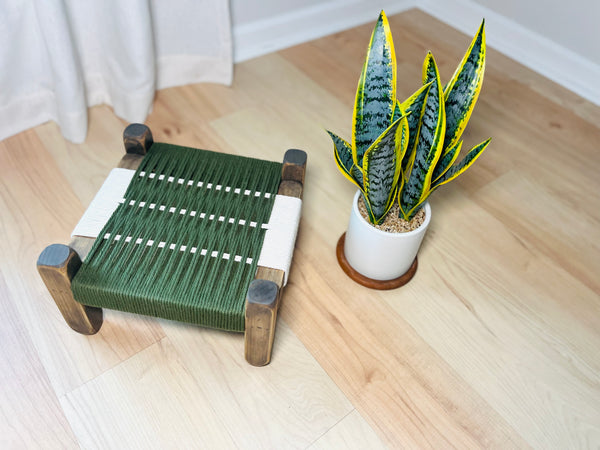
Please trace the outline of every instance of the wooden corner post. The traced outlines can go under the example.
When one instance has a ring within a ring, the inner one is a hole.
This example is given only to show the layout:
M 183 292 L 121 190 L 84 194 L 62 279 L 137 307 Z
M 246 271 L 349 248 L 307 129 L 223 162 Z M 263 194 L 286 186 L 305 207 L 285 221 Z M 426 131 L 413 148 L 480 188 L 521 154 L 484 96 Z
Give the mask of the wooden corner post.
M 307 155 L 304 151 L 296 149 L 291 149 L 286 151 L 283 162 L 281 181 L 279 186 L 278 195 L 285 195 L 302 199 L 305 176 L 307 160 Z
M 246 299 L 246 309 L 245 356 L 246 360 L 252 365 L 257 366 L 262 366 L 268 364 L 270 360 L 274 338 L 276 319 L 278 308 L 278 301 L 280 293 L 280 287 L 273 281 L 261 279 L 256 279 L 251 282 L 249 287 Z
M 285 277 L 283 270 L 259 266 L 255 278 L 249 286 L 246 302 L 245 323 L 245 357 L 248 363 L 254 366 L 263 366 L 270 363 L 276 326 L 277 314 Z M 307 159 L 307 155 L 303 150 L 289 149 L 284 156 L 281 179 L 277 195 L 285 195 L 302 199 Z
M 82 263 L 80 257 L 71 247 L 61 244 L 52 244 L 45 248 L 38 258 L 37 267 L 39 273 L 65 320 L 70 327 L 79 333 L 88 335 L 95 334 L 101 327 L 103 320 L 102 308 L 84 306 L 74 299 L 71 289 L 71 281 L 79 269 Z
M 123 139 L 126 153 L 122 158 L 118 165 L 119 168 L 123 168 L 136 170 L 142 160 L 154 142 L 152 134 L 150 130 L 146 125 L 134 123 L 127 126 L 123 133 Z
M 124 131 L 123 136 L 124 145 L 127 153 L 132 154 L 145 155 L 153 143 L 153 137 L 149 127 L 143 124 L 134 123 L 127 126 Z

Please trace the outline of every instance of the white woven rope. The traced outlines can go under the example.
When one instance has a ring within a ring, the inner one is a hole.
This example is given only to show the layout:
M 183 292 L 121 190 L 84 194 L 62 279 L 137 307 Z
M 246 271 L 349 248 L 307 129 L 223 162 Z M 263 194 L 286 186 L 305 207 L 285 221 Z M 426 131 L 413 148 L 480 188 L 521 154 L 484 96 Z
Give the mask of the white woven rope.
M 156 246 L 161 249 L 184 252 L 188 252 L 192 254 L 198 253 L 202 256 L 209 256 L 213 258 L 221 258 L 225 260 L 232 260 L 239 263 L 252 264 L 253 262 L 253 258 L 240 255 L 233 255 L 229 253 L 192 246 L 181 245 L 173 243 L 168 243 L 164 241 L 157 242 L 151 239 L 138 238 L 135 240 L 130 236 L 123 237 L 123 236 L 119 234 L 111 235 L 110 233 L 106 233 L 102 238 L 106 240 L 111 239 L 115 241 L 121 241 L 122 238 L 125 243 L 132 243 L 135 245 L 141 245 L 143 244 L 149 247 Z
M 123 198 L 128 187 L 136 171 L 128 169 L 114 168 L 110 173 L 72 232 L 70 237 L 80 236 L 96 238 L 99 234 Z
M 276 195 L 275 199 L 258 262 L 258 265 L 271 268 L 284 270 L 284 285 L 287 281 L 294 249 L 301 212 L 302 201 L 298 198 L 280 195 Z
M 130 200 L 127 206 L 136 206 L 142 208 L 146 207 L 150 209 L 156 209 L 172 214 L 188 215 L 192 217 L 196 217 L 203 220 L 205 219 L 210 221 L 215 220 L 232 224 L 236 223 L 241 226 L 248 226 L 254 228 L 260 226 L 257 222 L 253 221 L 248 222 L 244 219 L 238 219 L 233 217 L 217 216 L 214 214 L 208 214 L 203 212 L 199 212 L 195 210 L 179 209 L 172 207 L 168 207 L 165 205 L 160 205 L 143 201 Z M 261 224 L 260 227 L 265 229 L 268 228 L 268 224 Z M 121 199 L 118 203 L 124 203 L 126 199 Z
M 188 180 L 186 183 L 186 180 L 182 178 L 178 178 L 177 183 L 182 185 L 185 184 L 189 186 L 195 186 L 199 188 L 204 187 L 207 189 L 213 189 L 219 191 L 223 190 L 228 193 L 233 193 L 239 195 L 258 197 L 263 196 L 266 198 L 271 198 L 271 193 L 263 193 L 259 191 L 243 190 L 229 186 L 224 186 L 219 184 L 207 183 L 200 181 Z M 167 176 L 163 174 L 157 174 L 153 172 L 147 173 L 144 170 L 139 173 L 139 177 L 147 177 L 151 179 L 155 178 L 159 181 L 165 181 L 168 183 L 173 183 L 177 180 L 172 176 Z

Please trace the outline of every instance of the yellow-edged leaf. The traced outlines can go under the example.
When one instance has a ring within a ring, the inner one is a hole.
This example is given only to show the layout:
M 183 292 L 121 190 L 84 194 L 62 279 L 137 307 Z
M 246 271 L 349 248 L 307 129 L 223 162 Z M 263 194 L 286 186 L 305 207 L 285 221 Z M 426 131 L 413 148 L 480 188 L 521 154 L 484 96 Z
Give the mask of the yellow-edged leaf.
M 469 120 L 480 92 L 483 80 L 485 68 L 485 57 L 486 51 L 484 21 L 482 21 L 479 29 L 466 53 L 451 79 L 445 88 L 444 93 L 446 116 L 445 149 L 454 146 L 461 136 Z
M 399 195 L 399 200 L 401 211 L 406 212 L 405 219 L 410 220 L 417 210 L 420 204 L 426 197 L 430 187 L 434 170 L 443 150 L 443 142 L 445 130 L 445 121 L 444 104 L 439 71 L 432 54 L 428 53 L 423 66 L 424 81 L 431 84 L 425 103 L 424 112 L 415 151 L 414 160 L 410 173 Z
M 356 169 L 360 170 L 354 165 L 352 157 L 352 150 L 349 143 L 334 133 L 327 130 L 333 142 L 334 158 L 338 168 L 343 175 L 360 189 L 363 190 L 362 172 L 358 178 Z
M 371 207 L 373 223 L 377 224 L 383 219 L 393 203 L 399 174 L 400 156 L 403 134 L 406 130 L 406 117 L 402 117 L 394 122 L 369 148 L 365 153 L 363 163 L 364 185 L 364 191 Z
M 391 31 L 386 15 L 382 10 L 373 31 L 357 89 L 353 114 L 352 139 L 353 157 L 356 165 L 362 168 L 362 161 L 364 154 L 369 147 L 391 124 L 396 102 L 396 60 Z
M 490 138 L 476 146 L 470 150 L 461 162 L 451 167 L 432 187 L 432 191 L 445 184 L 453 180 L 468 169 L 481 155 L 488 146 L 492 139 Z
M 459 156 L 463 141 L 458 141 L 455 145 L 445 151 L 445 152 L 439 160 L 436 166 L 435 170 L 433 174 L 432 183 L 433 184 L 443 176 L 450 168 L 454 163 Z

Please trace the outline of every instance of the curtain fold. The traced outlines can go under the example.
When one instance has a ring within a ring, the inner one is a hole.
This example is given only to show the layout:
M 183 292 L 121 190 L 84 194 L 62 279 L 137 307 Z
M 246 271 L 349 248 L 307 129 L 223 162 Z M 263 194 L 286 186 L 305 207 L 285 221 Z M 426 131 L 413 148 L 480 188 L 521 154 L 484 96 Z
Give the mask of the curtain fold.
M 84 142 L 87 131 L 87 107 L 103 103 L 112 106 L 116 115 L 130 122 L 143 122 L 150 110 L 156 89 L 192 83 L 207 82 L 230 84 L 233 70 L 231 30 L 228 0 L 101 0 L 0 0 L 0 34 L 2 41 L 0 48 L 0 140 L 51 119 L 58 123 L 65 138 L 74 142 Z

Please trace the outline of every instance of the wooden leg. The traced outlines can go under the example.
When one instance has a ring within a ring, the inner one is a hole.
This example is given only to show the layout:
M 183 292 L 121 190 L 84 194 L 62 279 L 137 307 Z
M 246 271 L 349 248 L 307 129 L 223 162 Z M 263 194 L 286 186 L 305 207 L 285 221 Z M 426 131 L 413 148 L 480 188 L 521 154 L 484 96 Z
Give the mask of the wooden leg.
M 134 154 L 145 155 L 153 143 L 153 137 L 149 127 L 143 124 L 134 123 L 126 127 L 123 134 L 123 138 L 125 149 L 128 154 Z
M 263 279 L 256 279 L 251 282 L 247 295 L 245 318 L 245 357 L 248 363 L 254 366 L 263 366 L 270 363 L 274 338 L 280 292 L 280 286 L 274 281 Z
M 67 245 L 59 244 L 54 244 L 45 248 L 38 258 L 37 267 L 41 277 L 68 325 L 77 332 L 88 335 L 95 334 L 101 327 L 103 320 L 102 309 L 83 305 L 79 303 L 74 299 L 71 289 L 71 282 L 81 265 L 81 260 L 77 253 Z
M 254 280 L 249 287 L 246 304 L 245 355 L 247 361 L 253 366 L 262 366 L 270 363 L 275 331 L 277 315 L 281 293 L 283 289 L 285 273 L 281 270 L 259 266 Z M 307 154 L 301 150 L 291 149 L 286 152 L 284 156 L 281 179 L 277 195 L 283 195 L 302 198 L 307 158 Z

